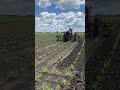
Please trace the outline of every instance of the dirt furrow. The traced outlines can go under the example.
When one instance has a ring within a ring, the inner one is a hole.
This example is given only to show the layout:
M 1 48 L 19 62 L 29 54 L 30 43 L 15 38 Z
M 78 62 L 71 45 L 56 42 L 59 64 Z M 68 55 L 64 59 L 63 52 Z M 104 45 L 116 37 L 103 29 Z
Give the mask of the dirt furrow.
M 83 47 L 81 49 L 81 55 L 80 56 L 78 61 L 77 59 L 77 63 L 76 61 L 75 66 L 72 71 L 74 73 L 74 77 L 70 80 L 70 85 L 69 85 L 63 88 L 65 89 L 62 90 L 85 90 L 85 47 L 83 44 Z
M 45 56 L 48 56 L 49 58 L 49 55 L 52 55 L 50 54 L 58 50 L 67 43 L 60 43 L 52 47 L 50 47 L 47 49 L 43 51 L 41 49 L 41 52 L 36 52 L 35 59 L 38 63 L 38 60 L 41 60 L 45 58 Z
M 94 54 L 90 57 L 89 57 L 87 62 L 86 63 L 86 78 L 87 82 L 86 80 L 87 88 L 88 89 L 92 88 L 91 89 L 93 90 L 97 87 L 93 85 L 95 85 L 95 82 L 97 82 L 96 78 L 99 76 L 101 70 L 101 66 L 102 67 L 104 63 L 107 58 L 111 57 L 111 53 L 110 53 L 112 50 L 112 48 L 114 44 L 116 38 L 118 34 L 119 30 L 116 29 L 118 25 L 118 22 L 117 24 L 114 28 L 114 30 L 112 30 L 110 34 L 107 38 L 106 37 L 102 43 L 102 45 L 96 48 L 95 52 L 93 52 Z
M 49 48 L 57 46 L 60 42 L 56 42 L 58 43 L 54 43 L 52 44 L 41 48 L 37 47 L 35 48 L 35 52 L 38 53 L 44 51 L 46 51 L 48 49 L 49 51 Z
M 42 82 L 44 81 L 46 81 L 46 83 L 52 84 L 51 85 L 53 88 L 55 88 L 59 86 L 60 87 L 60 83 L 62 79 L 66 79 L 65 76 L 60 74 L 59 75 L 55 75 L 55 74 L 49 74 L 49 73 L 46 73 L 46 75 L 44 74 L 42 76 L 39 77 L 42 78 Z M 67 45 L 67 47 L 65 47 L 64 49 L 63 48 L 61 52 L 59 52 L 59 55 L 60 55 L 60 53 L 62 53 L 62 52 L 66 52 L 68 48 L 68 47 L 71 47 Z M 49 71 L 53 69 L 53 67 L 50 69 L 50 68 L 48 68 Z M 74 49 L 73 48 L 68 51 L 69 52 Z M 55 81 L 56 83 L 58 82 L 58 85 L 55 85 Z M 58 64 L 56 63 L 55 65 L 51 65 L 54 66 Z M 49 79 L 46 80 L 46 78 L 48 78 L 49 77 Z M 40 84 L 38 81 L 39 85 L 41 85 L 42 83 Z M 60 59 L 60 60 L 62 60 Z M 73 46 L 74 47 L 74 46 Z M 48 66 L 49 67 L 49 66 Z M 52 71 L 51 71 L 52 72 Z M 37 86 L 38 86 L 38 85 Z M 55 90 L 55 89 L 54 90 Z
M 61 70 L 63 70 L 71 65 L 71 64 L 75 59 L 76 55 L 77 57 L 77 52 L 79 52 L 82 46 L 84 39 L 83 37 L 81 40 L 81 42 L 79 42 L 75 48 L 70 54 L 70 55 L 65 58 L 64 60 L 59 63 L 58 62 L 57 68 Z
M 49 60 L 51 60 L 56 57 L 58 57 L 60 52 L 62 52 L 68 48 L 66 47 L 68 47 L 72 44 L 68 43 L 64 46 L 62 47 L 64 48 L 61 48 L 58 50 L 54 52 L 48 56 L 46 57 L 41 61 L 37 63 L 36 64 L 36 70 L 40 69 L 42 67 L 47 66 Z

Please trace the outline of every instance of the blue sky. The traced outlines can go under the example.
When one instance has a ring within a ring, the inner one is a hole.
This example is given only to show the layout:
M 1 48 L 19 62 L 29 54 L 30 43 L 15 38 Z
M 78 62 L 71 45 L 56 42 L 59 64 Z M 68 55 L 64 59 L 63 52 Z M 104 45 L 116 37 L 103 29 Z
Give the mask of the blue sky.
M 66 13 L 70 11 L 78 12 L 82 12 L 85 13 L 85 9 L 84 5 L 81 5 L 79 9 L 75 9 L 71 8 L 73 9 L 68 9 L 62 10 L 58 8 L 56 9 L 54 8 L 58 5 L 53 4 L 52 5 L 46 8 L 41 8 L 40 6 L 36 5 L 35 6 L 35 16 L 37 16 L 38 17 L 40 13 L 46 11 L 46 12 L 59 14 L 63 12 Z
M 38 32 L 54 32 L 58 31 L 61 32 L 66 31 L 67 28 L 68 30 L 68 26 L 71 26 L 72 27 L 74 32 L 84 32 L 85 30 L 85 0 L 35 0 L 35 31 Z
M 36 11 L 36 15 L 39 15 L 41 12 L 46 11 L 50 12 L 54 12 L 54 11 L 59 13 L 63 12 L 76 11 L 84 12 L 84 4 L 81 4 L 80 2 L 81 0 L 0 0 L 0 11 L 1 9 L 0 15 L 34 15 L 34 1 L 35 3 Z M 120 9 L 119 11 L 120 5 L 120 0 L 89 0 L 90 5 L 92 6 L 91 13 L 92 14 L 93 12 L 93 15 L 96 9 L 96 13 L 106 15 L 113 15 L 120 14 Z M 79 9 L 74 9 L 74 6 L 77 6 L 81 8 Z M 72 7 L 73 10 L 69 9 L 66 10 L 66 7 Z M 57 9 L 53 8 L 56 6 L 60 7 Z M 65 10 L 62 10 L 59 8 L 64 7 Z M 44 2 L 43 4 L 40 2 Z M 43 9 L 46 8 L 48 9 Z M 83 0 L 84 1 L 86 0 Z

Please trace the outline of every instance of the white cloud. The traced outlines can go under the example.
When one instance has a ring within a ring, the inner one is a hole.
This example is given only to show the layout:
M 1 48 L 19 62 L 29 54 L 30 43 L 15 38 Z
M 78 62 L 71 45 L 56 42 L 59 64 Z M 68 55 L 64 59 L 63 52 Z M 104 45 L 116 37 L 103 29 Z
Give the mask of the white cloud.
M 81 6 L 79 5 L 84 5 L 85 4 L 85 0 L 35 0 L 35 3 L 40 6 L 40 7 L 45 8 L 49 6 L 51 6 L 52 3 L 56 4 L 58 6 L 56 8 L 64 9 L 73 8 L 77 9 Z
M 56 3 L 57 5 L 60 9 L 73 8 L 78 8 L 80 6 L 81 0 L 62 0 Z
M 77 12 L 76 15 L 76 17 L 83 18 L 84 18 L 84 14 L 81 12 Z
M 82 0 L 81 3 L 81 5 L 85 5 L 85 0 Z
M 57 17 L 56 13 L 53 13 L 44 12 L 40 13 L 40 17 L 39 15 L 40 20 L 39 22 L 41 24 L 39 25 L 48 26 L 57 24 L 56 16 Z
M 53 13 L 44 12 L 40 13 L 40 18 L 44 18 L 48 19 L 51 18 L 55 18 L 56 17 L 56 13 Z
M 74 16 L 69 16 L 65 18 L 65 23 L 69 23 L 71 22 L 76 18 Z
M 35 4 L 39 5 L 40 7 L 45 8 L 49 6 L 51 6 L 51 2 L 48 1 L 50 0 L 35 0 Z
M 79 29 L 82 25 L 84 28 L 85 24 L 85 22 L 84 18 L 85 20 L 84 16 L 85 17 L 83 13 L 82 12 L 78 12 L 76 13 L 71 11 L 67 13 L 63 13 L 56 15 L 56 13 L 54 13 L 42 12 L 39 17 L 35 17 L 35 27 L 36 31 L 40 31 L 38 30 L 43 31 L 66 31 L 67 28 L 68 30 L 68 25 L 72 26 L 75 31 L 77 30 L 77 31 L 81 29 Z

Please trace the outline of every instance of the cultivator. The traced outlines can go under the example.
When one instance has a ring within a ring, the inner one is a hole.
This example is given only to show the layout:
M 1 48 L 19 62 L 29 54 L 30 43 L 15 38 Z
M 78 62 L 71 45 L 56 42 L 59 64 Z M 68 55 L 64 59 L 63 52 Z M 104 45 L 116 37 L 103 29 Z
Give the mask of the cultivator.
M 66 42 L 70 41 L 74 42 L 72 41 L 77 42 L 75 41 L 79 40 L 80 37 L 79 37 L 75 31 L 74 35 L 72 31 L 73 31 L 73 29 L 69 27 L 69 30 L 65 32 L 64 31 L 64 35 L 58 35 L 58 31 L 57 34 L 56 38 L 57 36 L 57 41 L 62 41 Z

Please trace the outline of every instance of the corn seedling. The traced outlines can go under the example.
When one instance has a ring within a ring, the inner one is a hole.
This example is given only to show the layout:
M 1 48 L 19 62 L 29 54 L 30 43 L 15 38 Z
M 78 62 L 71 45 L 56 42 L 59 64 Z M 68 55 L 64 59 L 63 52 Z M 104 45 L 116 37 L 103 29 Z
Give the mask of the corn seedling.
M 44 83 L 43 83 L 41 87 L 40 86 L 40 90 L 53 90 L 50 85 L 48 85 Z
M 61 83 L 62 86 L 65 86 L 67 82 L 66 81 L 65 79 L 62 79 L 60 83 Z
M 69 69 L 67 72 L 66 70 L 65 76 L 68 77 L 72 77 L 72 73 Z
M 45 67 L 43 67 L 42 70 L 43 73 L 47 73 L 48 71 L 49 70 Z
M 52 74 L 56 74 L 57 75 L 61 73 L 56 69 L 54 70 L 52 70 Z
M 8 72 L 7 77 L 9 79 L 15 79 L 18 75 L 17 71 L 16 70 L 12 70 Z
M 35 76 L 35 81 L 36 83 L 39 79 L 39 77 L 37 76 Z

